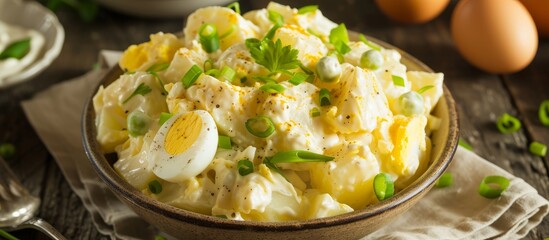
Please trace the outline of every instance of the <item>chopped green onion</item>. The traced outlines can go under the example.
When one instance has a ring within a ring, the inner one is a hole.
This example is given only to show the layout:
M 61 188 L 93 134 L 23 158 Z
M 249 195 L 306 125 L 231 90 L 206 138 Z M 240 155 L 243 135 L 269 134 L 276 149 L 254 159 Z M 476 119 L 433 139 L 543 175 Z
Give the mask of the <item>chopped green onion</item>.
M 333 44 L 334 44 L 338 42 L 348 43 L 349 41 L 347 30 L 345 24 L 341 24 L 336 27 L 332 29 L 331 29 L 329 37 L 329 42 Z
M 262 85 L 259 89 L 268 93 L 280 93 L 284 92 L 285 88 L 281 85 L 275 82 L 267 82 L 266 84 Z
M 156 235 L 154 239 L 155 240 L 167 240 L 167 238 L 163 236 L 159 235 Z
M 521 124 L 520 120 L 506 113 L 504 113 L 497 121 L 496 125 L 498 129 L 501 133 L 507 134 L 515 132 L 521 128 Z
M 311 109 L 310 112 L 311 117 L 316 117 L 320 116 L 320 112 L 318 108 L 315 107 Z
M 319 93 L 319 98 L 320 106 L 327 106 L 331 104 L 331 98 L 329 90 L 325 88 L 322 88 Z
M 405 80 L 401 77 L 396 75 L 392 75 L 392 80 L 394 85 L 396 86 L 405 87 Z
M 227 37 L 233 33 L 235 31 L 236 27 L 234 24 L 232 24 L 230 29 L 226 32 L 218 37 L 220 38 L 218 39 L 223 39 Z
M 545 157 L 547 152 L 547 147 L 545 144 L 535 141 L 529 144 L 529 151 L 533 154 L 541 157 Z
M 162 192 L 162 187 L 161 183 L 157 180 L 156 179 L 150 182 L 149 181 L 148 187 L 151 193 L 156 194 L 158 194 Z
M 219 135 L 218 138 L 218 146 L 219 148 L 228 149 L 232 149 L 232 147 L 231 138 L 229 136 Z
M 216 26 L 212 24 L 204 24 L 200 27 L 199 32 L 199 39 L 201 44 L 203 48 L 207 53 L 211 53 L 219 49 L 220 45 L 219 38 Z
M 417 91 L 420 95 L 421 94 L 428 90 L 432 88 L 434 88 L 434 86 L 432 85 L 427 85 L 421 88 Z
M 347 44 L 349 41 L 347 30 L 344 24 L 341 24 L 336 27 L 332 29 L 331 29 L 329 37 L 329 42 L 334 45 L 335 48 L 337 52 L 343 55 L 351 51 L 350 47 Z
M 483 179 L 480 184 L 478 189 L 478 193 L 484 197 L 487 198 L 492 199 L 497 198 L 506 190 L 510 183 L 509 179 L 506 178 L 502 176 L 492 175 L 494 176 L 488 176 Z
M 540 122 L 544 125 L 548 127 L 549 127 L 549 100 L 544 100 L 540 105 L 538 112 Z
M 279 13 L 275 11 L 271 10 L 268 10 L 268 17 L 271 22 L 276 26 L 279 26 L 277 27 L 283 26 L 284 22 L 283 16 Z
M 232 3 L 228 5 L 227 4 L 227 8 L 230 8 L 234 10 L 237 14 L 241 14 L 240 6 L 239 2 L 234 2 Z
M 253 162 L 250 161 L 246 159 L 242 159 L 244 160 L 239 160 L 237 164 L 238 171 L 241 176 L 245 176 L 251 173 L 253 173 L 254 169 Z
M 162 125 L 173 116 L 173 114 L 164 112 L 161 112 L 159 118 L 159 125 Z
M 318 5 L 307 5 L 309 6 L 305 6 L 298 9 L 298 14 L 304 14 L 312 12 L 314 12 L 318 9 Z
M 137 95 L 141 95 L 143 96 L 151 92 L 152 90 L 151 88 L 143 83 L 140 83 L 138 86 L 130 96 L 123 101 L 123 105 L 124 104 L 130 100 L 132 98 Z
M 128 131 L 131 136 L 135 137 L 143 135 L 147 133 L 149 129 L 151 121 L 152 121 L 150 117 L 142 111 L 137 110 L 132 112 L 128 115 L 127 122 L 127 127 Z
M 209 59 L 205 61 L 203 65 L 203 68 L 206 73 L 208 73 L 206 72 L 212 69 L 214 69 L 214 63 L 212 59 Z
M 0 155 L 2 158 L 9 159 L 15 156 L 15 147 L 13 144 L 9 143 L 2 143 L 0 146 Z
M 216 77 L 220 75 L 220 70 L 218 69 L 210 69 L 206 71 L 205 74 L 213 77 Z
M 265 157 L 263 161 L 263 162 L 269 169 L 273 170 L 278 173 L 287 180 L 286 176 L 282 173 L 282 172 L 275 164 L 271 162 L 271 158 L 267 157 Z
M 282 26 L 280 26 L 276 24 L 265 34 L 264 39 L 273 39 L 273 38 L 276 33 L 276 31 Z M 247 42 L 248 38 L 246 41 Z
M 345 43 L 341 41 L 336 41 L 338 42 L 334 43 L 334 46 L 336 50 L 339 54 L 343 55 L 351 51 L 352 49 Z
M 147 69 L 146 72 L 161 72 L 165 70 L 169 67 L 170 64 L 168 63 L 156 63 L 158 64 L 154 64 Z
M 376 44 L 373 43 L 366 39 L 365 35 L 361 34 L 359 34 L 359 40 L 361 41 L 371 48 L 377 51 L 380 51 L 381 49 L 381 47 Z
M 302 150 L 292 150 L 294 151 L 278 152 L 270 158 L 270 163 L 288 163 L 309 162 L 324 162 L 331 161 L 335 158 L 333 157 Z
M 257 137 L 263 138 L 267 138 L 275 132 L 275 126 L 271 119 L 269 117 L 265 116 L 259 116 L 252 118 L 248 119 L 245 123 L 246 129 L 253 135 Z
M 224 66 L 221 70 L 219 74 L 220 76 L 218 77 L 223 78 L 228 81 L 231 82 L 235 79 L 236 75 L 236 71 L 231 68 L 227 66 Z
M 0 54 L 0 60 L 4 60 L 10 58 L 21 59 L 30 51 L 31 45 L 31 39 L 29 38 L 24 38 L 26 39 L 19 40 L 8 45 Z
M 383 57 L 379 51 L 372 50 L 368 50 L 361 55 L 360 64 L 361 67 L 366 68 L 373 70 L 379 69 L 378 68 L 382 65 L 384 61 Z
M 461 138 L 459 138 L 459 140 L 458 144 L 468 150 L 473 151 L 473 149 L 471 145 L 466 142 L 466 141 Z
M 341 65 L 336 57 L 332 56 L 326 56 L 322 58 L 317 62 L 316 66 L 316 70 L 317 74 L 320 79 L 321 80 L 325 82 L 333 82 L 339 79 L 340 76 L 342 71 Z
M 0 237 L 1 237 L 7 240 L 19 240 L 18 238 L 1 229 L 0 230 Z
M 299 62 L 299 66 L 302 71 L 308 75 L 312 75 L 315 73 L 312 70 L 305 66 L 304 66 L 302 62 Z
M 323 36 L 322 35 L 311 28 L 307 28 L 307 32 L 312 35 L 317 37 L 318 38 L 322 40 L 323 38 Z
M 374 186 L 374 191 L 378 200 L 381 201 L 389 198 L 393 196 L 394 192 L 394 183 L 392 179 L 391 180 L 391 176 L 385 173 L 378 173 L 374 178 L 373 184 Z
M 195 64 L 189 69 L 183 77 L 182 80 L 183 86 L 186 88 L 188 88 L 194 84 L 194 83 L 199 77 L 203 72 L 198 66 L 198 65 Z
M 436 187 L 441 188 L 451 186 L 453 183 L 453 176 L 451 173 L 447 172 L 447 173 L 442 174 L 440 178 L 438 180 L 435 185 Z
M 409 91 L 409 92 L 402 94 L 399 98 L 399 104 L 401 111 L 401 113 L 405 115 L 406 116 L 410 116 L 423 113 L 424 109 L 424 101 L 422 96 L 418 93 L 414 91 Z
M 302 83 L 309 78 L 310 75 L 302 72 L 298 72 L 294 74 L 288 81 L 294 85 L 298 85 Z

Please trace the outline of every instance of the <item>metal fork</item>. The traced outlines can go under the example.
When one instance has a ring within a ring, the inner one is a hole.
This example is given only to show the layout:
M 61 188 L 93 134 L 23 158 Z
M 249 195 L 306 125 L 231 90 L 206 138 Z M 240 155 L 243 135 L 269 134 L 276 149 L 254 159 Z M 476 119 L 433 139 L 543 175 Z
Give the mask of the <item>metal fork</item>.
M 65 240 L 66 238 L 47 222 L 35 216 L 36 213 L 40 204 L 40 199 L 37 198 L 29 194 L 28 190 L 23 187 L 2 157 L 0 157 L 0 228 L 1 228 L 7 231 L 11 231 L 26 228 L 32 228 L 40 231 L 47 235 L 52 239 L 61 240 Z

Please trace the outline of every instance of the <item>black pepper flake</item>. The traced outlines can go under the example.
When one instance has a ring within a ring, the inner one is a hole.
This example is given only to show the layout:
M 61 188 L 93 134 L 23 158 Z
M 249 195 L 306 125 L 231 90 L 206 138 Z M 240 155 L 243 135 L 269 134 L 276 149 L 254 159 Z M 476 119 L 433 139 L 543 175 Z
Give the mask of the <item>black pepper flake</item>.
M 216 104 L 216 108 L 219 108 L 221 106 L 218 104 Z
M 348 115 L 347 114 L 346 119 L 350 119 L 350 115 Z

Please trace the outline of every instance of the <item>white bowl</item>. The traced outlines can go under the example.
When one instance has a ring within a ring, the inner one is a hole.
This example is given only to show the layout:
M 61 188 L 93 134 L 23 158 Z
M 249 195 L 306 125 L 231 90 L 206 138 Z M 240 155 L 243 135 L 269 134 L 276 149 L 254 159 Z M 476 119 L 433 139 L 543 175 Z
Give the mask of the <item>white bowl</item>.
M 7 0 L 0 0 L 0 20 L 9 24 L 36 30 L 42 34 L 45 39 L 45 43 L 36 60 L 30 65 L 17 74 L 8 77 L 0 80 L 0 88 L 3 88 L 33 78 L 47 68 L 57 57 L 61 51 L 65 35 L 63 27 L 59 22 L 55 14 L 45 7 L 35 1 Z
M 179 18 L 184 17 L 195 10 L 202 7 L 216 5 L 223 6 L 235 1 L 236 0 L 97 0 L 98 3 L 113 10 L 128 14 L 142 17 L 161 18 Z

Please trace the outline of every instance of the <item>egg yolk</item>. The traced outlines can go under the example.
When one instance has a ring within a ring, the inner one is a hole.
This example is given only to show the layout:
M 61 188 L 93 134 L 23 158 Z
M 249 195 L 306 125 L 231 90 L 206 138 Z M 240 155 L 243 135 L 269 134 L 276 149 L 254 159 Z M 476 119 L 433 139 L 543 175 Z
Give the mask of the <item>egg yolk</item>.
M 164 144 L 166 152 L 172 155 L 176 155 L 180 154 L 188 149 L 195 142 L 199 135 L 201 130 L 202 122 L 201 117 L 197 114 L 191 112 L 191 113 L 183 115 L 176 119 L 169 130 L 165 139 Z

